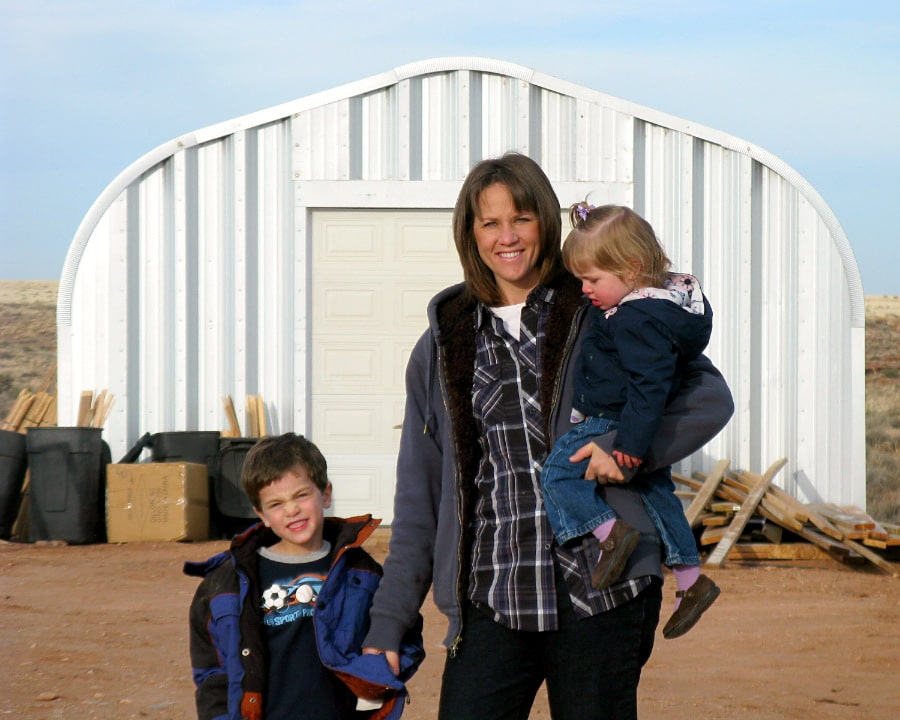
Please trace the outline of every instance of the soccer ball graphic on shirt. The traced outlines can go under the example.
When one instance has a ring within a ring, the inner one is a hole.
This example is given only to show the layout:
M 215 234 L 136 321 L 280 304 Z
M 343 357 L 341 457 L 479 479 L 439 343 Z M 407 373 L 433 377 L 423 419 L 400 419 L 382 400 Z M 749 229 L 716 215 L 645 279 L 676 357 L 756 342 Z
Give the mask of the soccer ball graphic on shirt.
M 278 584 L 276 584 L 262 592 L 262 596 L 263 604 L 266 609 L 279 609 L 283 607 L 288 596 L 288 592 Z

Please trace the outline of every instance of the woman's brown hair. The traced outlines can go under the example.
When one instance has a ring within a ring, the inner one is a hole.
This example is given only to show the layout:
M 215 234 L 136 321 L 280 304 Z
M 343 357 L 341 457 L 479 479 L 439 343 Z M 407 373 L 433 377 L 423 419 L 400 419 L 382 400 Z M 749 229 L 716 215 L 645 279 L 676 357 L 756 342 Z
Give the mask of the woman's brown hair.
M 563 270 L 560 247 L 561 237 L 560 203 L 547 176 L 535 161 L 521 153 L 509 152 L 498 158 L 482 160 L 471 169 L 460 190 L 454 211 L 452 225 L 454 238 L 468 289 L 479 300 L 489 306 L 501 305 L 502 299 L 494 274 L 480 258 L 474 232 L 474 224 L 478 213 L 480 196 L 486 188 L 499 183 L 508 189 L 517 210 L 521 212 L 532 212 L 537 216 L 540 232 L 540 243 L 538 259 L 539 283 L 547 282 Z

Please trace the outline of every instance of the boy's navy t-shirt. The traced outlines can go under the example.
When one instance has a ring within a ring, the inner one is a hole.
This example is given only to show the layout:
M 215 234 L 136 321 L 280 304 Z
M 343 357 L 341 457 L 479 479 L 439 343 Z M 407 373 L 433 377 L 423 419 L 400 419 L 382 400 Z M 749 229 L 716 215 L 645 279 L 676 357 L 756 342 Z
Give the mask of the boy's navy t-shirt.
M 268 686 L 265 713 L 266 720 L 343 720 L 354 716 L 356 699 L 346 686 L 322 665 L 317 651 L 313 618 L 320 589 L 326 578 L 331 562 L 331 546 L 327 543 L 321 552 L 300 556 L 279 554 L 265 548 L 259 550 L 259 577 L 262 590 L 260 609 L 268 653 Z

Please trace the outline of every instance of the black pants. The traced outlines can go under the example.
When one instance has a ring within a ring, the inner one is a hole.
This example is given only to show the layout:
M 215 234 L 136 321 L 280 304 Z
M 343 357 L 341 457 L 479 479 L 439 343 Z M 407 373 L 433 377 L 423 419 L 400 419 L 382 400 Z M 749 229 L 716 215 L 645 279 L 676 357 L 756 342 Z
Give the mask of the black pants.
M 560 629 L 550 632 L 526 632 L 506 629 L 467 602 L 463 613 L 463 637 L 455 655 L 447 658 L 443 675 L 439 720 L 527 720 L 539 686 L 546 680 L 551 715 L 554 720 L 634 720 L 637 716 L 637 691 L 641 670 L 651 653 L 661 605 L 661 583 L 655 582 L 630 603 L 590 618 L 578 619 L 570 607 L 560 608 Z

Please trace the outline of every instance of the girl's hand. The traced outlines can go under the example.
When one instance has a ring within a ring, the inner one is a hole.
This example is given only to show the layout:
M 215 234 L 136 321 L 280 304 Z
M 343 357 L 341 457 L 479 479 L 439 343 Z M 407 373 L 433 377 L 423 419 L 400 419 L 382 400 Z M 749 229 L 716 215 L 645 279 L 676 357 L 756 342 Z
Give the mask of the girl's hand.
M 602 484 L 627 482 L 614 458 L 606 453 L 595 442 L 588 442 L 569 458 L 570 462 L 578 462 L 590 458 L 584 477 L 589 480 L 594 480 Z
M 616 462 L 619 466 L 631 469 L 639 467 L 642 463 L 642 459 L 624 453 L 620 451 L 613 451 L 613 456 Z

